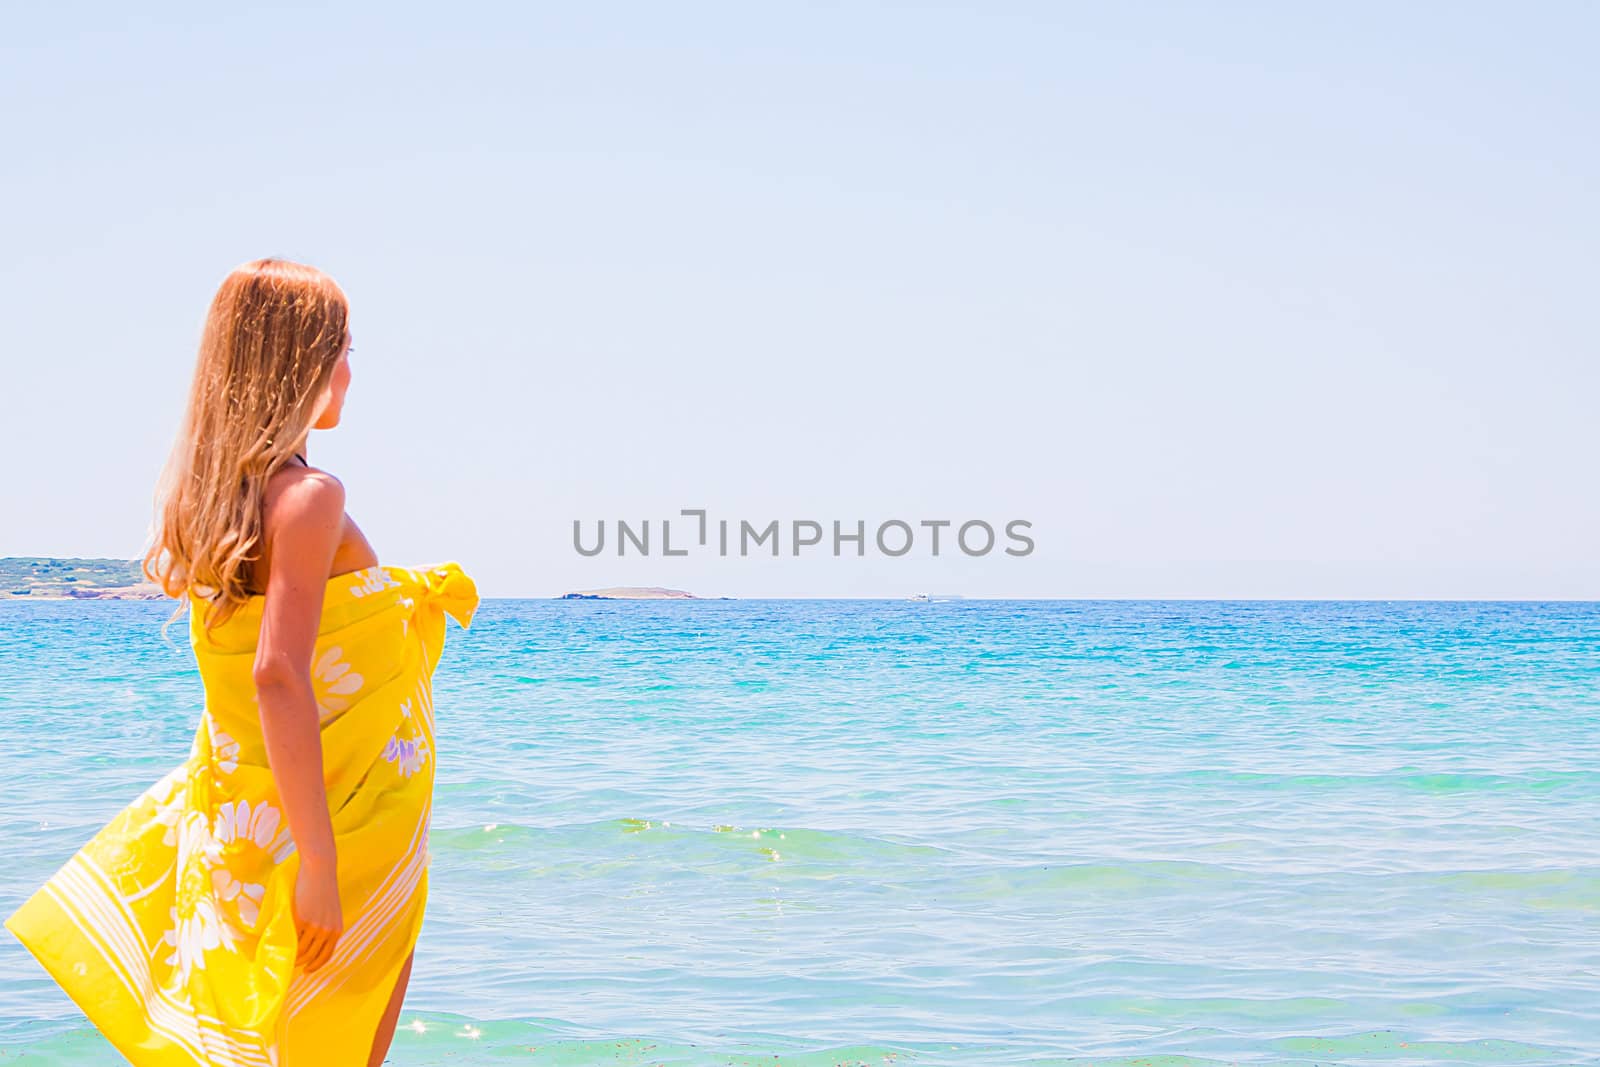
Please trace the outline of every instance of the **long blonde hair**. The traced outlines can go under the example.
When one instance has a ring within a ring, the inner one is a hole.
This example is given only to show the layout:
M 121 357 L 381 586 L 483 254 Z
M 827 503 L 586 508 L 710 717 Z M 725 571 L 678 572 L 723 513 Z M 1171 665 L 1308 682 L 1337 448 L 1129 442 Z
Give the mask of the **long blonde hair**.
M 143 573 L 180 602 L 174 618 L 181 614 L 191 590 L 209 602 L 204 619 L 207 632 L 224 621 L 249 598 L 249 585 L 263 546 L 264 489 L 271 475 L 288 461 L 317 416 L 317 406 L 349 341 L 347 299 L 332 279 L 314 267 L 267 257 L 236 267 L 220 285 L 206 319 L 185 416 L 159 486 L 151 544 L 143 559 Z

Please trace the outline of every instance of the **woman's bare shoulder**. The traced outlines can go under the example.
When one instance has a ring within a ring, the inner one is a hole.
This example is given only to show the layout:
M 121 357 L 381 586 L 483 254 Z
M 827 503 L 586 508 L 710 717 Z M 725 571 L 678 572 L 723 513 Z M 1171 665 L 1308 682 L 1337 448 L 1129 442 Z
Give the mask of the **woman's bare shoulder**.
M 334 518 L 342 519 L 345 505 L 345 490 L 341 481 L 333 475 L 320 469 L 295 465 L 282 468 L 271 476 L 264 492 L 263 505 L 263 523 L 269 536 L 286 524 L 304 522 L 326 522 Z
M 295 465 L 278 470 L 272 475 L 264 491 L 260 550 L 247 585 L 249 593 L 264 593 L 274 569 L 273 560 L 282 550 L 291 559 L 324 558 L 337 552 L 344 538 L 345 488 L 337 478 L 321 470 Z
M 331 539 L 332 545 L 329 578 L 378 564 L 378 558 L 370 543 L 345 511 L 346 498 L 344 485 L 337 477 L 320 469 L 296 464 L 276 471 L 265 493 L 263 522 L 264 550 L 258 569 L 263 585 L 270 568 L 275 545 L 286 546 L 296 554 L 323 555 Z

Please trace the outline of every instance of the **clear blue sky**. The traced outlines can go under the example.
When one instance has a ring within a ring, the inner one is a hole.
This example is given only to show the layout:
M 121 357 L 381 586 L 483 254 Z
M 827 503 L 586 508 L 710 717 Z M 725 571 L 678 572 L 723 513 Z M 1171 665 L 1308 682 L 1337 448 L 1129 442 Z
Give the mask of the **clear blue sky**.
M 1592 4 L 732 4 L 357 6 L 168 5 L 160 17 L 113 5 L 27 5 L 10 11 L 0 53 L 5 340 L 3 446 L 8 468 L 0 554 L 134 556 L 143 542 L 154 481 L 176 426 L 206 303 L 228 269 L 257 255 L 287 255 L 328 269 L 352 297 L 356 373 L 344 427 L 313 438 L 313 459 L 345 479 L 351 510 L 388 563 L 460 559 L 490 595 L 546 595 L 599 584 L 666 584 L 722 595 L 1600 597 L 1595 267 L 1600 156 L 1600 8 Z M 572 519 L 658 518 L 689 506 L 732 518 L 1029 518 L 1039 547 L 1029 558 L 580 559 L 570 546 Z

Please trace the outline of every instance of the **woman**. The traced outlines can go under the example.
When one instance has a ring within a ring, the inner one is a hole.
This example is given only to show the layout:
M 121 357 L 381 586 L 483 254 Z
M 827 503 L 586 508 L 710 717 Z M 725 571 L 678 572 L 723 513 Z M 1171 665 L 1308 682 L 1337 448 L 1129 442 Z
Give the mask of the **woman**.
M 443 644 L 446 612 L 467 626 L 479 600 L 472 580 L 454 563 L 416 570 L 383 565 L 345 510 L 342 483 L 306 462 L 308 431 L 337 426 L 351 377 L 347 301 L 332 279 L 308 266 L 266 258 L 235 269 L 218 291 L 207 318 L 185 421 L 166 472 L 155 534 L 143 565 L 149 576 L 190 609 L 189 631 L 207 702 L 188 760 L 126 808 L 6 922 L 121 1053 L 136 1065 L 203 1064 L 291 1067 L 381 1063 L 388 1049 L 409 977 L 426 894 L 427 836 L 433 778 L 432 671 Z

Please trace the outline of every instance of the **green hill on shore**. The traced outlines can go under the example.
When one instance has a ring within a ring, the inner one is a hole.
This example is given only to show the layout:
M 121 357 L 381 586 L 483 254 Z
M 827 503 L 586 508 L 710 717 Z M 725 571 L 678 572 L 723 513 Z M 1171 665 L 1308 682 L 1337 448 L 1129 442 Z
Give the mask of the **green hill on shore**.
M 145 600 L 164 599 L 160 589 L 143 578 L 138 560 L 94 558 L 0 557 L 0 599 L 36 599 Z

